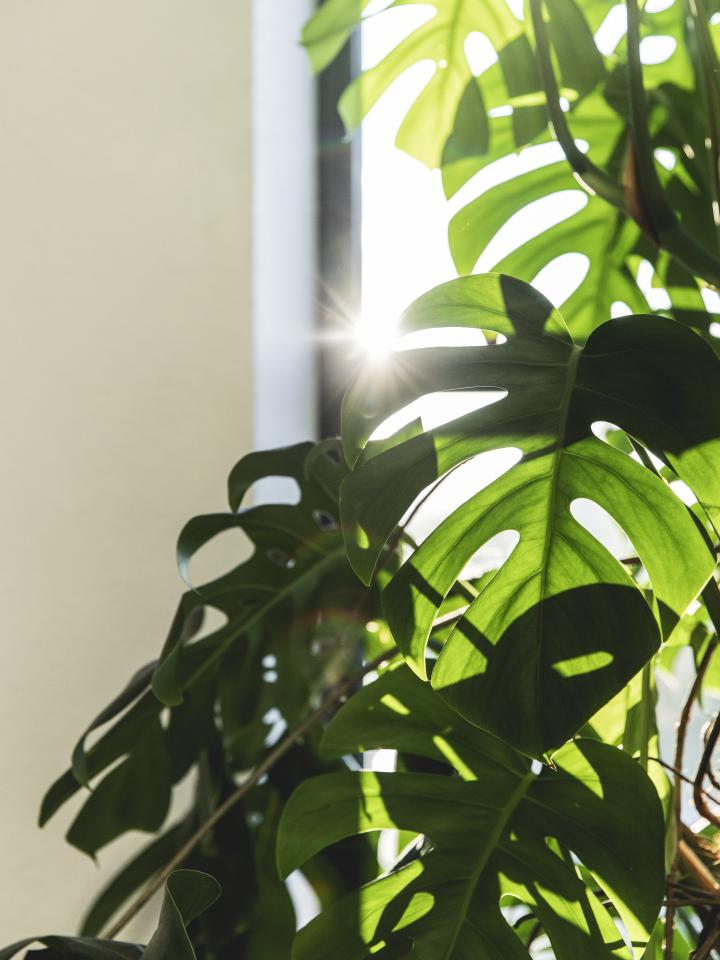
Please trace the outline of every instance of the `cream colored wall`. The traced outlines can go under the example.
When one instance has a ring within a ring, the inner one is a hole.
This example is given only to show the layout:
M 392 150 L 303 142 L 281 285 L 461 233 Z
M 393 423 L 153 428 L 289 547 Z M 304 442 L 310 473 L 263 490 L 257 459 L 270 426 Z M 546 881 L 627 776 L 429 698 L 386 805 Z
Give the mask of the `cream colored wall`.
M 92 714 L 113 695 L 137 666 L 156 655 L 180 590 L 172 553 L 176 534 L 188 515 L 224 506 L 224 477 L 233 460 L 251 444 L 250 109 L 250 0 L 0 0 L 0 394 L 2 571 L 0 705 L 0 945 L 29 933 L 70 932 L 93 890 L 129 845 L 121 843 L 101 858 L 101 869 L 63 843 L 64 814 L 40 833 L 34 824 L 42 790 L 62 769 L 75 737 Z

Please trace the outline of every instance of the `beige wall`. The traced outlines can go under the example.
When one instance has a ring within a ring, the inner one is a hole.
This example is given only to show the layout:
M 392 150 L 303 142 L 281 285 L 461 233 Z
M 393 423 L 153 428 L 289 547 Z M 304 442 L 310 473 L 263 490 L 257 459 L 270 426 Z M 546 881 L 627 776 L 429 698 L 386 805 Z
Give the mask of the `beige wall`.
M 156 655 L 179 592 L 173 552 L 175 536 L 188 515 L 223 506 L 225 472 L 251 442 L 250 156 L 249 145 L 250 0 L 0 0 L 0 390 L 2 578 L 2 669 L 0 673 L 0 944 L 29 933 L 70 932 L 103 874 L 61 839 L 69 817 L 59 815 L 42 833 L 34 827 L 43 788 L 62 769 L 77 733 L 138 665 Z M 122 843 L 101 857 L 101 870 L 124 855 Z

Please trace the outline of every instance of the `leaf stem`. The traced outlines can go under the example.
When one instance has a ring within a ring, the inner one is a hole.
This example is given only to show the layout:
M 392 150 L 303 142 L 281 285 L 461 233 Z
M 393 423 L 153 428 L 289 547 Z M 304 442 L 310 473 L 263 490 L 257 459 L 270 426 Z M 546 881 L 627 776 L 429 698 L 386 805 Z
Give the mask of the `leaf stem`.
M 545 95 L 551 128 L 564 153 L 566 159 L 579 182 L 589 193 L 598 195 L 623 212 L 627 213 L 623 187 L 591 161 L 578 147 L 569 129 L 560 101 L 559 93 L 552 64 L 551 48 L 543 13 L 543 0 L 530 0 L 530 8 L 535 39 L 539 74 Z
M 109 939 L 114 939 L 143 908 L 161 887 L 169 875 L 183 863 L 209 831 L 267 774 L 288 751 L 328 710 L 350 692 L 363 678 L 397 653 L 397 648 L 390 648 L 366 664 L 352 675 L 339 681 L 328 690 L 320 705 L 312 711 L 291 731 L 281 741 L 253 770 L 247 778 L 204 822 L 168 862 L 147 884 L 138 896 L 105 935 Z
M 707 114 L 709 135 L 707 147 L 709 176 L 712 193 L 712 217 L 715 228 L 717 245 L 720 246 L 720 97 L 717 84 L 718 62 L 710 33 L 708 29 L 707 16 L 702 0 L 686 0 L 689 16 L 695 36 L 698 61 L 695 65 L 698 85 L 701 89 Z
M 677 833 L 679 838 L 682 829 L 681 808 L 681 782 L 685 743 L 688 724 L 694 703 L 699 693 L 704 677 L 717 644 L 717 635 L 709 642 L 698 668 L 689 695 L 684 704 L 678 725 L 674 763 L 675 774 L 674 779 L 674 815 Z M 672 960 L 675 906 L 668 904 L 665 920 L 665 943 L 664 956 L 665 960 Z M 668 882 L 673 883 L 677 875 L 680 861 L 680 850 L 678 844 L 669 873 Z
M 711 810 L 707 802 L 707 796 L 702 786 L 710 764 L 720 733 L 720 714 L 716 714 L 712 726 L 706 741 L 702 756 L 693 785 L 693 799 L 698 812 L 717 828 L 720 827 L 720 818 L 715 812 Z
M 694 785 L 695 781 L 690 777 L 678 770 L 672 765 L 655 756 L 649 756 L 648 760 L 658 763 L 661 766 L 668 771 L 679 776 L 681 781 L 689 785 Z M 716 798 L 706 790 L 702 790 L 708 798 L 720 805 L 720 798 Z

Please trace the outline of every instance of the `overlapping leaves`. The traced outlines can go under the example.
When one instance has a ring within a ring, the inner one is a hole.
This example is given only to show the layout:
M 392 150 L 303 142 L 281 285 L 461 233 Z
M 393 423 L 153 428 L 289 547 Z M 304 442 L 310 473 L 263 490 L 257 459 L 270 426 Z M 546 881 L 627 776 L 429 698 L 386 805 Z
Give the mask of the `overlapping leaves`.
M 716 526 L 720 525 L 720 367 L 711 349 L 689 330 L 663 317 L 642 316 L 610 321 L 595 331 L 583 349 L 573 342 L 559 313 L 533 287 L 493 274 L 453 280 L 419 299 L 404 316 L 403 333 L 435 331 L 436 343 L 445 327 L 492 331 L 506 341 L 491 345 L 418 347 L 397 352 L 382 376 L 370 366 L 349 390 L 343 406 L 343 438 L 347 458 L 355 468 L 342 487 L 341 506 L 350 559 L 358 573 L 368 582 L 383 544 L 423 489 L 455 467 L 484 452 L 509 448 L 521 451 L 518 463 L 442 521 L 398 571 L 383 595 L 389 624 L 408 662 L 420 676 L 426 676 L 426 643 L 438 608 L 475 552 L 503 530 L 517 531 L 520 543 L 456 624 L 432 668 L 432 685 L 465 717 L 535 757 L 560 745 L 621 688 L 651 656 L 710 576 L 715 561 L 683 505 L 656 475 L 594 435 L 593 423 L 612 422 L 665 459 L 694 492 Z M 375 448 L 369 436 L 386 418 L 429 392 L 507 391 L 505 398 L 412 438 L 401 433 Z M 609 513 L 628 535 L 649 575 L 653 593 L 651 606 L 625 569 L 572 515 L 572 503 L 579 498 L 589 498 Z
M 286 723 L 294 723 L 337 647 L 313 648 L 314 638 L 331 611 L 338 636 L 342 610 L 350 627 L 358 599 L 338 528 L 337 490 L 342 473 L 338 454 L 332 445 L 301 444 L 294 448 L 251 454 L 240 461 L 229 477 L 231 512 L 194 518 L 183 530 L 178 545 L 179 563 L 186 577 L 191 556 L 213 537 L 231 528 L 241 528 L 252 542 L 253 554 L 228 573 L 184 594 L 159 661 L 139 671 L 121 694 L 94 720 L 74 750 L 72 767 L 48 790 L 41 813 L 41 824 L 83 786 L 112 767 L 96 787 L 70 829 L 68 839 L 91 855 L 126 829 L 157 830 L 165 818 L 172 784 L 181 779 L 215 735 L 214 704 L 219 706 L 224 749 L 240 770 L 256 761 L 270 728 L 263 718 L 280 691 Z M 239 509 L 245 494 L 258 479 L 271 476 L 289 477 L 299 485 L 301 496 L 298 504 L 271 504 Z M 221 612 L 227 622 L 206 636 L 198 636 L 206 609 Z M 262 660 L 274 656 L 274 679 L 269 683 Z M 133 786 L 152 775 L 153 791 L 136 791 Z M 162 706 L 172 707 L 166 729 L 159 723 Z M 86 741 L 100 729 L 102 733 L 89 748 Z
M 522 23 L 503 2 L 489 7 L 484 0 L 432 0 L 421 4 L 432 16 L 415 29 L 377 64 L 359 75 L 341 96 L 339 108 L 348 129 L 354 129 L 378 99 L 399 76 L 416 64 L 429 61 L 436 66 L 433 75 L 410 109 L 398 133 L 397 145 L 430 167 L 440 167 L 446 146 L 460 116 L 465 129 L 474 129 L 473 139 L 486 145 L 492 133 L 487 111 L 501 106 L 509 96 L 537 94 L 538 82 L 531 51 Z M 315 69 L 322 69 L 339 50 L 352 29 L 359 24 L 365 4 L 354 0 L 333 0 L 321 8 L 304 30 L 303 39 Z M 465 53 L 466 38 L 481 28 L 499 54 L 499 66 L 480 82 L 473 75 Z M 499 125 L 503 133 L 515 131 L 510 143 L 525 142 L 545 126 L 544 111 L 537 109 L 537 102 L 518 106 L 518 114 L 510 122 Z M 405 6 L 407 0 L 395 0 L 387 9 Z
M 128 830 L 160 834 L 119 872 L 89 911 L 82 928 L 89 937 L 97 935 L 119 907 L 181 848 L 195 830 L 235 790 L 235 781 L 264 756 L 279 724 L 294 727 L 324 688 L 355 659 L 364 641 L 364 620 L 377 614 L 377 594 L 361 589 L 347 561 L 338 522 L 338 486 L 345 471 L 337 440 L 248 455 L 239 462 L 229 477 L 230 512 L 195 518 L 183 530 L 177 547 L 181 569 L 188 579 L 191 558 L 209 539 L 235 527 L 244 531 L 252 546 L 252 554 L 212 583 L 190 589 L 183 597 L 159 661 L 141 669 L 122 692 L 95 719 L 74 749 L 72 765 L 49 789 L 40 811 L 42 824 L 81 789 L 92 786 L 68 831 L 67 840 L 91 856 Z M 263 950 L 287 951 L 294 929 L 294 914 L 285 886 L 267 872 L 268 850 L 273 848 L 278 805 L 308 770 L 322 771 L 310 748 L 297 745 L 277 767 L 269 782 L 212 830 L 186 864 L 216 875 L 229 895 L 206 923 L 198 924 L 197 942 L 212 954 L 233 949 L 236 956 L 261 957 Z M 255 481 L 271 477 L 289 478 L 298 486 L 299 502 L 242 506 Z M 165 826 L 172 790 L 192 769 L 196 786 L 188 809 L 178 822 Z M 226 622 L 209 633 L 201 633 L 204 614 L 220 611 Z M 275 923 L 268 929 L 261 916 L 272 908 Z
M 555 768 L 534 774 L 527 759 L 465 722 L 402 666 L 355 695 L 330 724 L 323 741 L 330 753 L 350 753 L 389 746 L 448 765 L 458 776 L 435 773 L 363 773 L 330 775 L 305 782 L 287 804 L 281 824 L 278 860 L 285 875 L 325 846 L 354 833 L 395 828 L 421 835 L 420 841 L 387 873 L 330 907 L 299 933 L 293 954 L 296 960 L 408 956 L 527 960 L 530 954 L 500 908 L 522 903 L 548 936 L 557 960 L 640 957 L 649 938 L 663 895 L 663 822 L 659 801 L 648 778 L 626 754 L 598 742 L 578 740 L 567 745 L 555 756 Z M 632 945 L 625 943 L 603 898 L 619 916 Z
M 196 956 L 187 932 L 187 926 L 212 906 L 220 894 L 220 887 L 210 875 L 190 870 L 178 870 L 169 876 L 166 882 L 158 927 L 147 946 L 85 937 L 41 936 L 18 942 L 0 951 L 0 960 L 9 960 L 34 944 L 42 944 L 44 948 L 30 954 L 40 960 L 116 960 L 185 960 L 195 960 Z
M 522 18 L 511 12 L 505 0 L 436 0 L 422 5 L 431 16 L 411 30 L 380 62 L 357 77 L 343 95 L 339 106 L 350 131 L 400 75 L 420 62 L 433 64 L 434 73 L 409 109 L 397 137 L 398 146 L 430 167 L 440 167 L 447 197 L 451 197 L 483 168 L 530 144 L 546 143 L 558 134 L 576 175 L 590 186 L 586 207 L 543 229 L 539 237 L 532 235 L 533 214 L 516 224 L 513 251 L 492 267 L 530 282 L 559 257 L 572 252 L 590 256 L 589 272 L 572 294 L 567 311 L 573 335 L 580 341 L 615 311 L 638 312 L 647 308 L 635 278 L 640 257 L 657 264 L 658 216 L 676 223 L 686 242 L 671 242 L 675 265 L 715 283 L 720 272 L 711 201 L 716 192 L 704 86 L 716 84 L 712 65 L 704 70 L 691 58 L 704 48 L 695 35 L 711 29 L 707 21 L 713 11 L 699 9 L 696 25 L 689 27 L 680 1 L 660 10 L 643 10 L 637 45 L 621 37 L 612 53 L 601 54 L 593 35 L 619 12 L 612 0 L 587 6 L 568 0 L 548 0 L 540 5 L 547 59 L 541 56 L 536 23 L 528 8 Z M 498 228 L 496 212 L 501 211 L 502 222 L 534 200 L 548 200 L 560 190 L 579 189 L 569 162 L 563 161 L 564 172 L 545 167 L 481 192 L 456 213 L 450 228 L 450 247 L 459 273 L 470 272 Z M 366 5 L 355 0 L 333 0 L 322 5 L 302 36 L 316 70 L 327 65 L 361 21 Z M 698 286 L 690 275 L 681 285 L 666 283 L 675 315 L 706 332 Z M 640 43 L 652 45 L 658 39 L 675 47 L 660 63 L 645 63 L 635 103 L 648 99 L 640 112 L 630 108 L 629 74 L 640 55 Z M 472 74 L 467 42 L 479 33 L 496 53 Z M 588 163 L 576 145 L 584 140 L 590 162 L 606 189 L 585 176 Z M 655 150 L 663 149 L 670 171 L 656 164 Z M 386 5 L 387 10 L 404 6 L 404 0 Z M 695 302 L 688 312 L 688 296 Z

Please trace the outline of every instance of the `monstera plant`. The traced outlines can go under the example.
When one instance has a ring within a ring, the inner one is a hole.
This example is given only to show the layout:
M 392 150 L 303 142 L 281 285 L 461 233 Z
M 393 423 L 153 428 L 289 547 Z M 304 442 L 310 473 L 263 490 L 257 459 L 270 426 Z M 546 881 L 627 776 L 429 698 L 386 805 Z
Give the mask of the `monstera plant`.
M 178 562 L 187 586 L 158 659 L 141 669 L 81 735 L 69 765 L 42 800 L 41 824 L 78 793 L 84 798 L 66 839 L 91 857 L 130 829 L 152 837 L 89 906 L 76 936 L 37 936 L 0 953 L 99 960 L 366 960 L 529 960 L 701 960 L 720 955 L 720 776 L 716 767 L 720 717 L 711 717 L 693 765 L 686 747 L 690 718 L 720 688 L 718 542 L 720 535 L 720 361 L 712 308 L 720 283 L 720 8 L 711 0 L 528 0 L 524 10 L 503 0 L 325 0 L 305 28 L 303 42 L 318 72 L 338 56 L 367 18 L 394 18 L 405 6 L 421 13 L 380 61 L 354 78 L 338 105 L 350 133 L 397 78 L 421 62 L 433 68 L 399 128 L 397 146 L 439 173 L 448 200 L 463 188 L 464 203 L 449 222 L 449 244 L 459 277 L 421 296 L 403 315 L 395 348 L 384 362 L 361 363 L 342 403 L 342 437 L 244 456 L 229 476 L 229 511 L 191 519 L 178 539 Z M 239 527 L 252 549 L 229 573 L 205 585 L 192 581 L 191 559 L 208 541 Z M 588 268 L 562 303 L 552 304 L 533 284 L 542 270 L 570 254 L 584 254 Z M 692 672 L 662 753 L 658 725 L 658 677 L 684 663 Z M 518 214 L 525 227 L 491 274 L 474 272 L 478 260 L 503 225 Z M 146 946 L 122 942 L 124 928 L 164 888 L 157 930 Z M 279 475 L 295 483 L 296 503 L 256 504 L 256 482 Z M 582 200 L 540 229 L 524 208 L 571 192 Z M 317 915 L 300 930 L 286 880 L 298 870 Z M 466 401 L 455 416 L 426 423 L 413 412 L 440 396 Z M 649 270 L 666 306 L 653 310 L 640 272 Z M 168 819 L 172 794 L 189 777 L 180 817 Z M 588 521 L 588 502 L 625 547 Z M 517 176 L 505 161 L 521 150 L 531 160 Z M 487 52 L 481 64 L 468 54 L 479 34 Z M 461 501 L 446 495 L 465 469 Z M 492 165 L 494 180 L 473 179 Z

